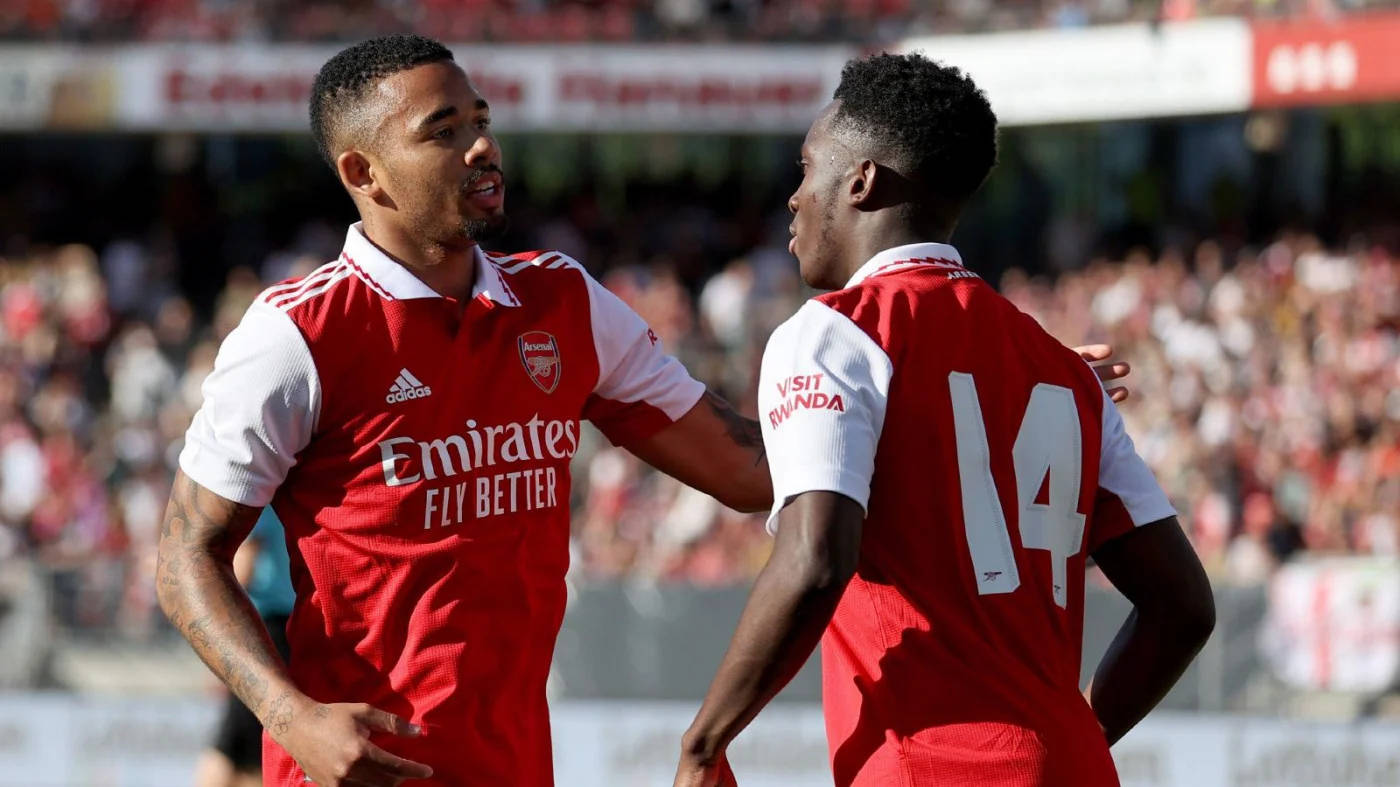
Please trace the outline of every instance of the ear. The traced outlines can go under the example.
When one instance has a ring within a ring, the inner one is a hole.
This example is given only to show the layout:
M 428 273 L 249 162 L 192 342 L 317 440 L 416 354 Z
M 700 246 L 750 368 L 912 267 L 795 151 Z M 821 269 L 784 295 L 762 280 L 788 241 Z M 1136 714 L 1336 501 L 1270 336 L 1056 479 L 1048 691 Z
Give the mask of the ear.
M 863 159 L 856 163 L 853 169 L 848 188 L 848 200 L 851 205 L 858 208 L 866 206 L 872 203 L 879 168 L 873 160 Z
M 348 150 L 341 153 L 336 160 L 336 169 L 344 186 L 354 195 L 358 195 L 373 201 L 384 191 L 378 181 L 372 163 L 364 153 L 356 150 Z

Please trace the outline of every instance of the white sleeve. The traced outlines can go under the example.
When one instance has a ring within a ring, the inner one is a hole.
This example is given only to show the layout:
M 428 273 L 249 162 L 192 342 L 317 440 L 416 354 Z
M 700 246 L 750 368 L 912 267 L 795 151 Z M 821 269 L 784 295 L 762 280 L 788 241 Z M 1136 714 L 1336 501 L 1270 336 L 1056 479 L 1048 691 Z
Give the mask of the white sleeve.
M 600 375 L 593 393 L 601 398 L 622 404 L 645 403 L 661 411 L 671 421 L 677 420 L 691 409 L 705 392 L 705 386 L 693 378 L 675 358 L 665 353 L 654 333 L 641 318 L 619 298 L 579 268 L 588 285 L 591 322 Z
M 189 427 L 179 461 L 180 467 L 193 481 L 225 498 L 244 505 L 263 506 L 268 503 L 294 463 L 298 452 L 308 444 L 320 412 L 321 392 L 318 374 L 305 339 L 286 313 L 259 301 L 254 303 L 219 348 L 214 369 L 202 384 L 203 402 Z
M 808 491 L 836 491 L 867 507 L 877 447 L 882 432 L 893 365 L 884 350 L 849 318 L 816 301 L 810 301 L 771 335 L 762 360 L 759 387 L 759 416 L 772 477 L 775 501 L 768 522 L 770 532 L 775 528 L 779 511 L 794 497 Z
M 1121 503 L 1127 521 L 1104 523 L 1109 531 L 1102 535 L 1110 537 L 1135 527 L 1172 516 L 1176 513 L 1147 465 L 1137 453 L 1131 437 L 1127 433 L 1121 415 L 1106 391 L 1104 395 L 1099 484 L 1100 493 L 1110 495 Z

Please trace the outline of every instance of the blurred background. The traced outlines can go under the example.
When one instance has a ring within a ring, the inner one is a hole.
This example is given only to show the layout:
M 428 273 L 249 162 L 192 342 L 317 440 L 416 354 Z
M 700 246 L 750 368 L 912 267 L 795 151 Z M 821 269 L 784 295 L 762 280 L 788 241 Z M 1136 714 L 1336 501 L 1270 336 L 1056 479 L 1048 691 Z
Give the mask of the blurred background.
M 1126 785 L 1400 785 L 1400 24 L 1400 3 L 1332 0 L 530 0 L 0 0 L 0 786 L 189 785 L 224 700 L 218 686 L 156 609 L 152 581 L 157 530 L 181 442 L 218 345 L 262 287 L 335 258 L 354 211 L 307 135 L 306 102 L 313 73 L 343 43 L 386 32 L 417 31 L 448 41 L 491 103 L 504 150 L 513 228 L 499 249 L 564 249 L 634 307 L 697 376 L 751 413 L 758 360 L 768 333 L 808 296 L 786 251 L 786 207 L 802 133 L 834 89 L 844 59 L 878 49 L 917 50 L 969 70 L 1003 120 L 1000 163 L 953 239 L 970 265 L 1067 344 L 1108 340 L 1134 367 L 1125 417 L 1139 448 L 1171 496 L 1217 587 L 1220 620 L 1213 640 L 1160 711 L 1114 750 Z M 570 603 L 551 678 L 560 786 L 668 784 L 678 740 L 727 642 L 748 585 L 771 548 L 761 524 L 651 471 L 595 434 L 575 460 Z M 744 785 L 830 785 L 813 663 L 732 752 Z M 1085 656 L 1087 674 L 1126 612 L 1126 604 L 1090 569 Z

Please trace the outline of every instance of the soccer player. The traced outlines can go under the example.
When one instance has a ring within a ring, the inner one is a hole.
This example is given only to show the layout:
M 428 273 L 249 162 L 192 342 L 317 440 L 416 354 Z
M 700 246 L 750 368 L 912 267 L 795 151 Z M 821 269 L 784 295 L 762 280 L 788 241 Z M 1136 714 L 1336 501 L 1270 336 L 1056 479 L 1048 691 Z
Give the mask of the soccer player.
M 503 228 L 506 183 L 487 105 L 443 45 L 421 37 L 388 37 L 352 46 L 330 59 L 316 77 L 310 102 L 313 137 L 359 210 L 339 258 L 303 278 L 266 289 L 223 343 L 186 441 L 161 534 L 157 586 L 161 607 L 208 665 L 266 726 L 263 774 L 267 785 L 542 785 L 553 783 L 545 680 L 564 608 L 569 531 L 569 468 L 585 418 L 648 463 L 740 510 L 765 510 L 773 499 L 757 426 L 709 393 L 664 351 L 641 319 L 561 252 L 491 255 L 479 245 Z M 284 665 L 231 569 L 231 556 L 269 503 L 286 528 L 296 602 L 287 631 L 291 657 Z
M 769 341 L 760 370 L 759 417 L 773 477 L 776 548 L 753 589 L 727 654 L 683 743 L 676 785 L 731 784 L 724 749 L 823 641 L 823 702 L 835 784 L 877 787 L 963 785 L 1099 787 L 1118 784 L 1108 747 L 1145 715 L 1175 682 L 1214 627 L 1214 606 L 1207 579 L 1167 500 L 1132 445 L 1115 406 L 1088 366 L 967 268 L 948 240 L 963 208 L 995 163 L 996 118 L 983 95 L 965 75 L 916 55 L 882 55 L 847 63 L 833 101 L 813 124 L 801 150 L 802 182 L 788 203 L 793 215 L 791 247 L 807 283 L 830 292 L 807 302 Z M 1087 703 L 1079 688 L 1085 564 L 1089 555 L 1135 606 L 1095 673 Z

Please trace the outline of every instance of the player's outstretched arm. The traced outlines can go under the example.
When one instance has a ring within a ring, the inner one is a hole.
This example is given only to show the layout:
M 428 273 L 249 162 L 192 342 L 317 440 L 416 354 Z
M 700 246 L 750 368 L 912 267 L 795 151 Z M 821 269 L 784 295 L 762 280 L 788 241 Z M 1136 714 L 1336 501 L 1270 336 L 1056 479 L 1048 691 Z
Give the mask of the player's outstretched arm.
M 857 501 L 835 492 L 815 491 L 797 495 L 780 513 L 774 551 L 754 585 L 730 645 L 694 722 L 684 736 L 676 785 L 708 784 L 696 775 L 723 767 L 723 754 L 729 743 L 796 674 L 817 645 L 857 567 L 865 512 Z
M 405 778 L 427 778 L 432 769 L 388 754 L 368 741 L 370 729 L 402 735 L 418 734 L 416 729 L 390 714 L 361 704 L 320 704 L 296 690 L 248 596 L 234 575 L 233 555 L 255 525 L 261 508 L 234 503 L 202 487 L 180 471 L 177 475 L 159 537 L 156 589 L 161 609 L 208 666 L 257 716 L 272 737 L 292 755 L 316 784 L 325 787 L 343 784 L 396 785 Z
M 1134 607 L 1103 657 L 1086 693 L 1110 745 L 1120 739 L 1164 697 L 1208 639 L 1215 624 L 1214 598 L 1205 571 L 1174 516 L 1141 526 L 1102 545 L 1092 555 L 1111 583 L 1128 598 Z
M 651 436 L 628 446 L 631 451 L 652 466 L 740 511 L 753 512 L 769 510 L 773 498 L 771 478 L 758 422 L 740 415 L 726 400 L 711 391 L 707 391 L 698 403 L 680 419 Z

